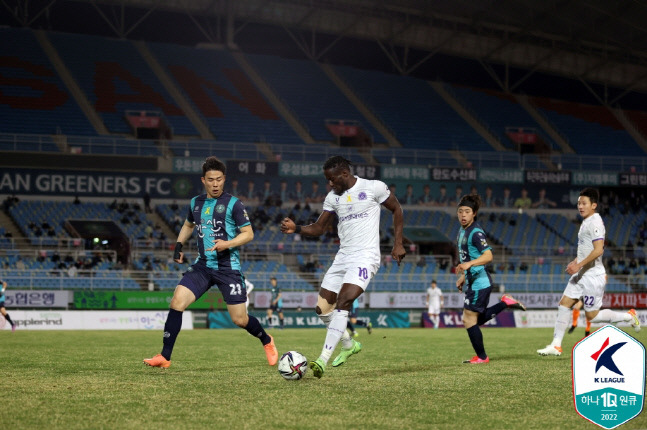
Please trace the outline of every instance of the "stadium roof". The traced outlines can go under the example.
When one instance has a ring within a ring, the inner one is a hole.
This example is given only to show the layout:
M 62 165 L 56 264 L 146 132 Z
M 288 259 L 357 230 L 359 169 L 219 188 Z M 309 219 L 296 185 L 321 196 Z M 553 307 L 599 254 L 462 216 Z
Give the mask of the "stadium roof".
M 544 73 L 578 80 L 602 104 L 612 105 L 632 91 L 647 92 L 647 2 L 638 0 L 303 0 L 2 0 L 1 4 L 12 13 L 13 23 L 7 18 L 1 23 L 67 31 L 66 26 L 79 26 L 72 21 L 80 19 L 73 11 L 83 11 L 86 19 L 90 9 L 117 37 L 149 39 L 141 30 L 155 31 L 145 23 L 172 16 L 193 25 L 194 41 L 227 45 L 231 47 L 270 42 L 272 32 L 282 32 L 307 58 L 327 60 L 350 40 L 371 42 L 398 73 L 413 74 L 428 61 L 440 54 L 472 60 L 503 90 L 516 91 L 535 73 Z M 245 35 L 252 27 L 261 25 L 269 33 L 266 41 L 255 32 L 253 40 Z M 184 31 L 174 31 L 179 39 Z

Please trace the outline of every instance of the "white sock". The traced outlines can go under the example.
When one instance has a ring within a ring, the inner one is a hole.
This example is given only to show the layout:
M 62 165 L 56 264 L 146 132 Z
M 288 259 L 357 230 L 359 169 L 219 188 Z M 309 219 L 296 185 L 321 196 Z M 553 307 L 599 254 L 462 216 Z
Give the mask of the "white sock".
M 569 321 L 572 319 L 571 314 L 571 309 L 561 305 L 559 305 L 557 319 L 555 323 L 554 334 L 553 339 L 551 345 L 558 347 L 560 347 L 565 333 L 567 328 L 570 326 Z
M 326 314 L 319 315 L 320 318 L 326 327 L 327 329 L 333 316 L 333 312 L 331 311 L 330 313 Z
M 319 358 L 327 364 L 330 358 L 346 329 L 347 325 L 348 311 L 338 309 L 332 312 L 332 318 L 329 323 L 325 342 L 321 354 Z
M 439 325 L 439 316 L 435 316 L 434 318 L 433 316 L 433 322 L 435 327 L 438 327 Z
M 616 312 L 609 309 L 601 309 L 596 316 L 596 317 L 591 320 L 591 322 L 596 323 L 611 323 L 626 322 L 630 322 L 633 318 L 629 313 L 625 312 Z
M 345 349 L 350 349 L 353 347 L 354 343 L 352 338 L 348 332 L 348 330 L 344 330 L 344 331 L 341 338 L 342 346 Z

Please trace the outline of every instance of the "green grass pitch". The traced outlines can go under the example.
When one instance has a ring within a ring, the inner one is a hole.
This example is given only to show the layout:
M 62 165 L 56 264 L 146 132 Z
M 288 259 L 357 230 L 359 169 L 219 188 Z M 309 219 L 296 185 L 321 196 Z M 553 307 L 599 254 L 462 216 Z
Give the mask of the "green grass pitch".
M 0 331 L 2 398 L 2 428 L 10 429 L 189 429 L 197 428 L 268 429 L 583 429 L 598 428 L 575 413 L 572 394 L 570 349 L 583 333 L 583 328 L 565 337 L 563 357 L 539 357 L 534 351 L 550 342 L 553 329 L 483 329 L 484 340 L 491 362 L 485 365 L 467 365 L 460 362 L 474 355 L 466 333 L 463 329 L 375 329 L 370 337 L 364 329 L 358 339 L 365 349 L 339 368 L 328 367 L 323 379 L 315 379 L 309 371 L 301 381 L 285 381 L 274 368 L 267 365 L 260 342 L 240 329 L 183 331 L 178 338 L 170 369 L 165 370 L 143 366 L 142 359 L 159 353 L 162 333 L 141 331 Z M 271 330 L 280 353 L 294 349 L 315 360 L 325 337 L 324 329 Z M 619 428 L 624 429 L 647 428 L 646 412 Z

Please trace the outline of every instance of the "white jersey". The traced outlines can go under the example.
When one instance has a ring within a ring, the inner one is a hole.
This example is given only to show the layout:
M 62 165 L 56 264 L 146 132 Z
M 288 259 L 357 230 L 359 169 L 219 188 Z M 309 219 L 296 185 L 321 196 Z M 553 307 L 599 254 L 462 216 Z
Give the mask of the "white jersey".
M 606 232 L 602 217 L 597 213 L 595 213 L 582 221 L 578 234 L 577 261 L 581 263 L 593 250 L 595 241 L 600 240 L 604 241 Z M 606 273 L 602 260 L 602 256 L 600 256 L 580 270 L 579 276 L 601 275 Z
M 441 298 L 443 294 L 442 293 L 441 289 L 437 287 L 435 288 L 431 288 L 431 287 L 427 289 L 427 293 L 429 300 L 429 307 L 440 307 Z
M 338 224 L 338 233 L 340 240 L 339 254 L 351 255 L 380 260 L 380 205 L 390 196 L 390 190 L 384 182 L 377 180 L 367 180 L 356 176 L 357 180 L 354 186 L 344 192 L 341 196 L 336 194 L 332 191 L 328 193 L 323 204 L 323 210 L 336 213 L 339 219 Z

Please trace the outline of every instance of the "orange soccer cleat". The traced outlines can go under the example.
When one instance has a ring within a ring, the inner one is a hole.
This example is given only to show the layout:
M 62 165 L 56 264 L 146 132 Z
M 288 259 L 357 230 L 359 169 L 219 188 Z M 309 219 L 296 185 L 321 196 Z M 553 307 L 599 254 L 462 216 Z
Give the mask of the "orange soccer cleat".
M 273 337 L 269 335 L 271 342 L 263 346 L 268 362 L 270 366 L 274 366 L 277 363 L 278 359 L 278 352 L 276 346 L 275 346 Z
M 484 359 L 479 358 L 478 356 L 475 356 L 468 360 L 463 361 L 464 364 L 480 364 L 489 363 L 489 357 L 487 357 Z
M 167 359 L 160 354 L 157 354 L 157 355 L 151 358 L 145 359 L 143 361 L 145 364 L 152 367 L 169 368 L 171 364 L 171 361 Z

